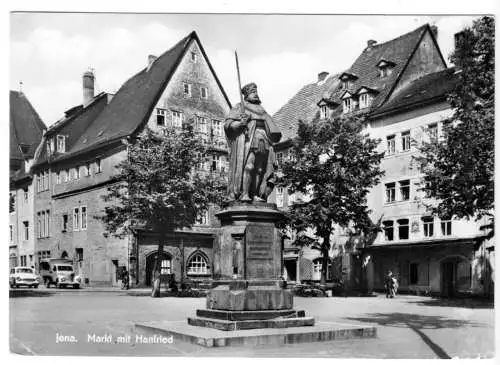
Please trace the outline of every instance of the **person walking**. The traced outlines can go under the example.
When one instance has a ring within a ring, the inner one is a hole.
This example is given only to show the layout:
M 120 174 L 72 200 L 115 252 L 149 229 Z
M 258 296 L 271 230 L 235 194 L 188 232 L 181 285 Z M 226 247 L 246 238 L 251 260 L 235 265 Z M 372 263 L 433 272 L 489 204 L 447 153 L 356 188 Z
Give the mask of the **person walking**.
M 397 285 L 397 281 L 395 277 L 393 275 L 392 271 L 389 270 L 385 279 L 386 298 L 394 298 L 395 296 Z

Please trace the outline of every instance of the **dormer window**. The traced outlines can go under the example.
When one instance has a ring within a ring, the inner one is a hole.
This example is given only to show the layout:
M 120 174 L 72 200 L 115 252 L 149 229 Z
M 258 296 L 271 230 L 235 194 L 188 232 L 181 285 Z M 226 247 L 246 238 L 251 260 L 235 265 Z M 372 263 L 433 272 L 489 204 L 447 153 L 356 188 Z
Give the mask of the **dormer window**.
M 347 91 L 343 94 L 342 98 L 343 112 L 344 114 L 347 113 L 354 111 L 355 107 L 355 100 L 353 99 L 353 95 Z
M 165 122 L 167 110 L 165 109 L 157 108 L 156 110 L 156 114 L 157 126 L 163 127 L 165 126 Z
M 379 68 L 379 76 L 380 78 L 384 78 L 392 74 L 392 71 L 395 65 L 395 63 L 393 62 L 382 59 L 382 60 L 379 61 L 376 66 Z
M 361 109 L 368 108 L 371 104 L 377 91 L 366 87 L 362 87 L 356 94 L 358 95 L 359 99 L 359 108 Z
M 345 72 L 341 74 L 339 78 L 341 80 L 342 88 L 342 89 L 346 89 L 345 90 L 350 88 L 353 86 L 353 82 L 359 78 L 355 75 L 350 73 Z
M 320 107 L 320 111 L 321 119 L 327 119 L 328 117 L 328 107 L 325 105 L 323 105 Z
M 66 152 L 65 143 L 65 136 L 61 135 L 57 135 L 57 152 L 63 153 Z

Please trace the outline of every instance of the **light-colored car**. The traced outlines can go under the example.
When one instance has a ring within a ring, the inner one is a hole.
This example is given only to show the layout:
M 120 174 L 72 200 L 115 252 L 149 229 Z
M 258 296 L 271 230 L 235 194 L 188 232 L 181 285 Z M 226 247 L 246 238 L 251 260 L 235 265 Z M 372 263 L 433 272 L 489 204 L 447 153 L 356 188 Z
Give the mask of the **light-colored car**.
M 57 288 L 66 287 L 70 286 L 76 289 L 81 287 L 81 278 L 74 272 L 72 264 L 69 260 L 59 259 L 50 259 L 47 261 L 42 261 L 40 264 L 40 273 L 47 288 L 54 284 Z
M 16 267 L 10 269 L 9 283 L 11 288 L 15 287 L 17 288 L 20 286 L 25 286 L 37 288 L 40 282 L 40 277 L 36 274 L 34 269 L 29 267 Z

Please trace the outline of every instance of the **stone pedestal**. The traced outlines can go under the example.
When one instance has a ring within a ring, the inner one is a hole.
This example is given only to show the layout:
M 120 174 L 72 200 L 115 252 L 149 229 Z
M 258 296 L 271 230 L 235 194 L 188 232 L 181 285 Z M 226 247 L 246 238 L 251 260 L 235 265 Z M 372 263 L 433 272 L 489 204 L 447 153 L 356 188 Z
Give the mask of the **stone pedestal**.
M 207 293 L 206 310 L 197 310 L 197 317 L 188 318 L 188 324 L 226 330 L 265 328 L 278 328 L 314 325 L 313 317 L 305 317 L 304 313 L 293 310 L 293 295 L 282 279 L 282 242 L 280 233 L 275 223 L 282 218 L 282 214 L 274 204 L 262 203 L 236 203 L 216 214 L 221 221 L 221 227 L 214 243 L 214 258 L 213 263 L 214 287 Z

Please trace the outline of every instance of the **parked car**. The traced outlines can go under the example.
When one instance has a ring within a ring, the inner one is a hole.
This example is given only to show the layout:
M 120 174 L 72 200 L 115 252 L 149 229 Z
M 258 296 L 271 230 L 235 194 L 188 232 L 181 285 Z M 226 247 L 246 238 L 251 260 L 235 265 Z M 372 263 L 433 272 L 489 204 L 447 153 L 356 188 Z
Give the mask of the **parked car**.
M 33 268 L 27 267 L 16 267 L 10 269 L 9 283 L 11 288 L 15 287 L 24 286 L 37 288 L 40 282 L 40 278 L 35 272 Z
M 48 289 L 52 284 L 58 288 L 71 286 L 76 289 L 80 288 L 81 284 L 81 278 L 74 272 L 71 260 L 59 259 L 48 259 L 50 260 L 45 260 L 40 263 L 40 275 Z

